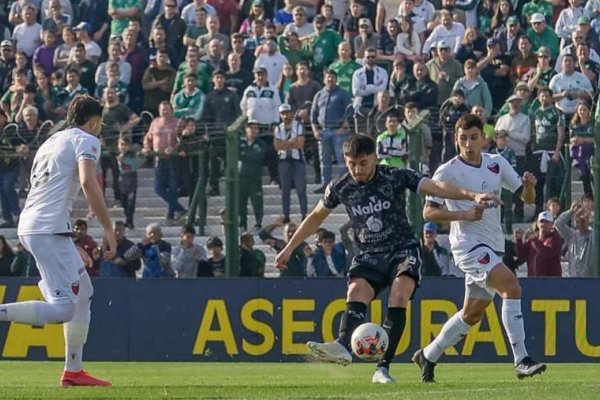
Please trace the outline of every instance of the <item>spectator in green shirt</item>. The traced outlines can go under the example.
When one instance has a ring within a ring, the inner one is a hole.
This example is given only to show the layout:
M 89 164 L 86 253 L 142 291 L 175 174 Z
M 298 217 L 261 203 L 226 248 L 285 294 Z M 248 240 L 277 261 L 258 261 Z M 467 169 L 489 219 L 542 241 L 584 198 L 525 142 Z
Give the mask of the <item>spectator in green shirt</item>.
M 354 72 L 362 66 L 351 58 L 352 52 L 351 45 L 345 41 L 338 44 L 338 59 L 330 65 L 330 69 L 336 72 L 338 79 L 338 86 L 351 93 L 352 91 L 352 77 Z
M 532 47 L 532 51 L 535 52 L 541 47 L 545 47 L 549 48 L 552 60 L 556 60 L 559 54 L 559 40 L 557 35 L 552 28 L 546 25 L 545 17 L 539 13 L 534 13 L 530 19 L 531 27 L 527 29 L 527 36 L 531 39 Z
M 308 42 L 308 49 L 312 49 L 312 64 L 313 76 L 318 77 L 322 77 L 324 68 L 332 63 L 335 59 L 338 46 L 342 41 L 341 36 L 336 32 L 326 28 L 326 21 L 324 16 L 319 14 L 314 19 L 313 24 L 315 32 L 310 38 Z
M 109 4 L 108 13 L 112 19 L 111 26 L 111 36 L 120 36 L 126 27 L 127 29 L 130 20 L 139 17 L 142 10 L 142 0 L 109 0 Z

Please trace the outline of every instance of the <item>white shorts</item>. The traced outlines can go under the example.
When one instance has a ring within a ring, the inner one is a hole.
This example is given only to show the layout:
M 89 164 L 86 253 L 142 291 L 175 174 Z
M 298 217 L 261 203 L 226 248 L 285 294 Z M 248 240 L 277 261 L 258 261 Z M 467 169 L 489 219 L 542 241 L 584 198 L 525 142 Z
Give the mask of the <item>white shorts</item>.
M 85 272 L 85 267 L 82 259 L 71 237 L 51 234 L 37 234 L 35 235 L 22 235 L 18 238 L 25 248 L 33 255 L 40 273 L 41 279 L 38 285 L 46 301 L 53 304 L 76 303 L 79 291 L 80 275 Z
M 458 260 L 456 264 L 465 274 L 465 280 L 466 298 L 489 300 L 493 299 L 496 293 L 495 289 L 488 286 L 489 275 L 492 269 L 503 262 L 501 257 L 494 252 L 489 246 L 481 244 L 477 246 L 464 256 Z

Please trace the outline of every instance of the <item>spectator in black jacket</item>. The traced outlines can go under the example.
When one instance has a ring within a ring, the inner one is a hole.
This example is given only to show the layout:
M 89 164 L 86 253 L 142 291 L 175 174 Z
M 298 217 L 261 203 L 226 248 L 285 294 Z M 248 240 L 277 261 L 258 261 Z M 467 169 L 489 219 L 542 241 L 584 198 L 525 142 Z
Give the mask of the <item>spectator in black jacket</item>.
M 209 182 L 211 189 L 208 194 L 214 196 L 219 195 L 219 179 L 222 175 L 221 168 L 221 160 L 225 161 L 225 128 L 235 121 L 241 115 L 240 104 L 240 97 L 233 91 L 229 90 L 226 86 L 226 76 L 224 71 L 217 70 L 212 72 L 212 80 L 214 87 L 213 91 L 207 94 L 204 100 L 204 111 L 203 120 L 208 127 L 209 137 Z
M 415 78 L 401 93 L 401 100 L 403 104 L 410 102 L 415 102 L 420 110 L 426 109 L 437 105 L 438 91 L 437 85 L 429 76 L 428 70 L 425 64 L 420 61 L 414 62 L 413 70 L 413 74 Z
M 153 26 L 159 25 L 162 26 L 166 33 L 166 43 L 167 47 L 176 51 L 177 60 L 182 60 L 184 56 L 183 38 L 187 29 L 186 23 L 182 20 L 178 14 L 178 6 L 176 0 L 164 0 L 164 12 L 157 17 L 153 22 Z
M 266 257 L 262 251 L 253 248 L 254 244 L 254 238 L 252 234 L 247 231 L 240 236 L 240 266 L 239 277 L 264 277 L 264 273 L 266 261 Z

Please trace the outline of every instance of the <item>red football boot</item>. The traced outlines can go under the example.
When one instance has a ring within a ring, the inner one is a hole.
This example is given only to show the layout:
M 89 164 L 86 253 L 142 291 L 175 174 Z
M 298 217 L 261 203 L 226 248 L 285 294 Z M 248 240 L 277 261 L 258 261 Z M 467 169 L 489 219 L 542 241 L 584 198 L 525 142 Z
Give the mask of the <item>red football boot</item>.
M 61 378 L 60 385 L 61 387 L 80 386 L 98 386 L 107 387 L 112 386 L 111 382 L 94 377 L 86 372 L 85 370 L 80 370 L 82 371 L 76 372 L 64 371 Z

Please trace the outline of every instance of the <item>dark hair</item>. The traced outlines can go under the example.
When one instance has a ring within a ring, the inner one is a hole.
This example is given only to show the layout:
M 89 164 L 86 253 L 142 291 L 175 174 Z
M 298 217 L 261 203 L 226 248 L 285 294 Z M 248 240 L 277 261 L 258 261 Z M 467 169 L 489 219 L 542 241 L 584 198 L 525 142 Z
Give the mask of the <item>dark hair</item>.
M 338 75 L 336 71 L 330 68 L 326 68 L 324 72 L 324 75 L 332 75 L 336 77 L 337 79 Z
M 407 109 L 417 109 L 418 111 L 419 107 L 418 104 L 415 102 L 407 102 L 404 107 L 405 111 Z
M 80 76 L 80 70 L 76 66 L 72 66 L 68 68 L 67 69 L 65 73 L 67 75 L 71 73 L 76 74 L 78 76 Z
M 85 45 L 81 42 L 77 42 L 74 47 L 77 48 L 81 48 L 85 50 Z
M 331 240 L 335 241 L 335 233 L 332 232 L 328 230 L 323 231 L 320 236 L 320 241 Z
M 98 100 L 86 94 L 78 95 L 72 100 L 67 113 L 67 124 L 71 126 L 82 126 L 95 117 L 102 117 L 103 107 Z
M 126 225 L 124 221 L 120 220 L 116 220 L 114 223 L 115 226 L 126 227 Z
M 207 240 L 207 248 L 209 248 L 218 247 L 223 248 L 223 243 L 219 237 L 212 237 Z
M 74 227 L 79 226 L 83 227 L 87 229 L 88 226 L 86 221 L 82 219 L 79 219 L 75 220 L 73 225 Z
M 468 130 L 466 129 L 477 128 L 483 134 L 483 123 L 477 115 L 469 113 L 464 115 L 460 117 L 455 126 L 455 132 L 458 133 L 459 129 Z
M 189 224 L 186 224 L 182 226 L 181 231 L 182 234 L 190 234 L 195 235 L 196 233 L 196 231 L 193 225 Z
M 362 134 L 357 134 L 349 139 L 343 146 L 343 152 L 345 156 L 351 157 L 355 158 L 361 156 L 375 154 L 376 150 L 376 145 L 372 138 L 366 135 Z
M 548 199 L 546 203 L 548 204 L 553 203 L 559 203 L 560 205 L 560 199 L 557 197 L 552 197 Z
M 592 193 L 584 193 L 582 196 L 581 201 L 589 200 L 593 202 L 594 200 L 594 194 Z
M 37 93 L 37 89 L 36 85 L 32 83 L 27 83 L 29 84 L 26 84 L 24 91 L 26 93 L 34 94 Z
M 308 62 L 303 60 L 296 63 L 296 68 L 300 67 L 298 66 L 303 66 L 310 70 L 310 67 Z
M 195 80 L 198 80 L 198 78 L 196 74 L 192 72 L 190 72 L 185 75 L 185 80 L 188 80 L 186 79 L 191 78 Z
M 553 94 L 552 90 L 548 87 L 547 86 L 543 86 L 538 89 L 538 95 L 542 93 L 543 92 L 545 92 L 548 93 L 551 97 Z
M 389 118 L 394 118 L 398 120 L 399 122 L 401 119 L 401 118 L 397 110 L 392 110 L 386 115 L 386 119 Z

